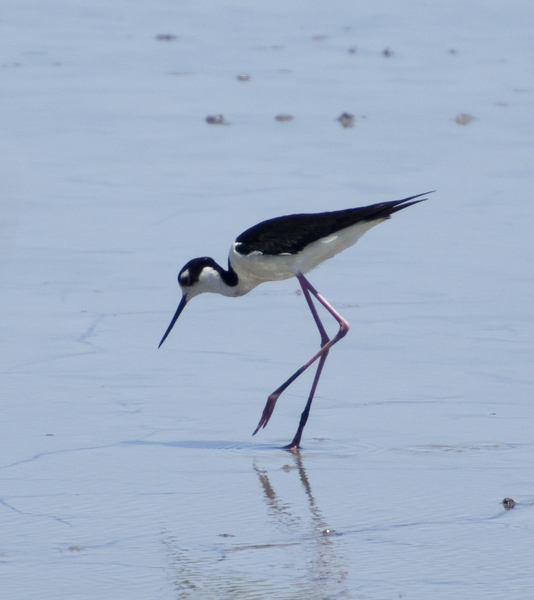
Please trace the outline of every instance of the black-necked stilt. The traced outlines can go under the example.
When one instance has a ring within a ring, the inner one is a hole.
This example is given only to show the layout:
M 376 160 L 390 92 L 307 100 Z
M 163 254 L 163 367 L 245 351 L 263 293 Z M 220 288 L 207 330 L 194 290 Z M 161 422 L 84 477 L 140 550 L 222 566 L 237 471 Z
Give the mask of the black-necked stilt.
M 264 282 L 297 277 L 320 334 L 322 347 L 314 356 L 269 396 L 261 418 L 253 436 L 262 427 L 266 426 L 273 412 L 277 399 L 289 385 L 317 360 L 319 361 L 313 384 L 294 439 L 286 448 L 293 450 L 299 448 L 302 433 L 307 421 L 311 405 L 322 370 L 330 349 L 337 342 L 348 333 L 349 324 L 317 291 L 303 275 L 321 263 L 353 245 L 369 229 L 389 218 L 391 214 L 424 200 L 421 194 L 401 200 L 381 203 L 365 207 L 322 213 L 288 215 L 264 221 L 250 228 L 238 236 L 230 250 L 227 271 L 209 257 L 196 258 L 188 262 L 179 272 L 178 279 L 183 295 L 178 307 L 158 347 L 162 345 L 187 303 L 194 297 L 206 291 L 232 297 L 242 296 Z M 314 306 L 312 295 L 339 322 L 339 332 L 330 340 Z

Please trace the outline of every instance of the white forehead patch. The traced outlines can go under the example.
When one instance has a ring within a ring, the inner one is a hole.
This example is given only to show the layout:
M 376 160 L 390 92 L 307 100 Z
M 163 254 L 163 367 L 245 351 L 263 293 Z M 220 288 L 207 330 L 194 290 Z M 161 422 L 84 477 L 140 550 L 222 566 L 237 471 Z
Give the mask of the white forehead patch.
M 181 273 L 180 276 L 180 280 L 188 279 L 190 274 L 188 269 L 187 269 Z

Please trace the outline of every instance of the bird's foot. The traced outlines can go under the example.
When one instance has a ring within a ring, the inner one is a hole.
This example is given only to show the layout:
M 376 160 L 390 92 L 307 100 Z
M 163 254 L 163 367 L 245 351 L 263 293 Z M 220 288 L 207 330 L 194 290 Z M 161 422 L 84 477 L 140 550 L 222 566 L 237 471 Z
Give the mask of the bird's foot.
M 274 410 L 277 400 L 281 393 L 275 392 L 269 396 L 258 425 L 252 435 L 254 435 L 258 432 L 260 428 L 265 427 L 268 423 Z
M 281 448 L 293 453 L 294 454 L 299 454 L 300 452 L 300 445 L 297 443 L 296 445 L 293 441 L 292 443 Z

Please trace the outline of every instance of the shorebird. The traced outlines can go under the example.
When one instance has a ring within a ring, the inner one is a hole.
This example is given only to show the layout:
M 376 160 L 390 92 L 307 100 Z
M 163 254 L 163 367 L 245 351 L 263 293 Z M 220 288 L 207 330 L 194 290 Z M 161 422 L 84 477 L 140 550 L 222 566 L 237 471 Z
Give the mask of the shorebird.
M 366 231 L 387 219 L 394 213 L 426 199 L 421 197 L 432 192 L 428 192 L 400 200 L 385 202 L 368 206 L 330 212 L 287 215 L 263 221 L 240 234 L 230 248 L 227 271 L 210 257 L 201 257 L 190 260 L 179 272 L 178 282 L 183 294 L 178 307 L 158 347 L 163 344 L 186 305 L 193 297 L 206 292 L 217 293 L 231 297 L 243 296 L 263 282 L 297 278 L 320 334 L 321 348 L 317 353 L 269 396 L 254 435 L 269 422 L 279 397 L 287 387 L 315 362 L 319 361 L 308 399 L 293 440 L 284 448 L 295 451 L 300 448 L 301 439 L 322 370 L 330 349 L 348 333 L 349 323 L 321 296 L 304 275 L 324 261 L 355 244 Z M 335 337 L 329 338 L 319 317 L 312 296 L 334 317 L 340 326 Z

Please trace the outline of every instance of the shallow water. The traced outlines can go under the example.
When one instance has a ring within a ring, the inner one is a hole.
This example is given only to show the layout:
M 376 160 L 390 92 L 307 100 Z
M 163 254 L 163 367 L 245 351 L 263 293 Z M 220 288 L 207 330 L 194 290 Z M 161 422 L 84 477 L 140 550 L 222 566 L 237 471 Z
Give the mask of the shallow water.
M 398 599 L 524 599 L 532 596 L 533 424 L 533 163 L 530 4 L 523 1 L 433 4 L 384 2 L 380 4 L 249 2 L 179 4 L 168 2 L 75 2 L 5 2 L 1 26 L 2 97 L 0 255 L 2 379 L 0 489 L 0 575 L 2 594 L 11 600 L 44 599 Z M 282 214 L 331 210 L 400 198 L 434 188 L 438 192 L 366 234 L 359 243 L 309 275 L 313 284 L 351 324 L 350 334 L 330 353 L 298 456 L 281 449 L 294 435 L 313 375 L 307 372 L 284 393 L 267 428 L 251 437 L 268 395 L 317 350 L 320 340 L 296 281 L 264 284 L 240 300 L 203 295 L 189 304 L 163 347 L 156 349 L 180 298 L 175 274 L 193 256 L 211 255 L 223 265 L 232 239 L 255 222 Z M 355 115 L 355 126 L 344 129 L 336 119 L 344 111 Z M 222 114 L 228 125 L 208 125 L 205 116 Z M 512 496 L 519 504 L 507 512 L 500 502 Z M 477 118 L 462 126 L 455 121 L 463 112 Z M 294 115 L 291 121 L 274 120 L 281 113 Z

